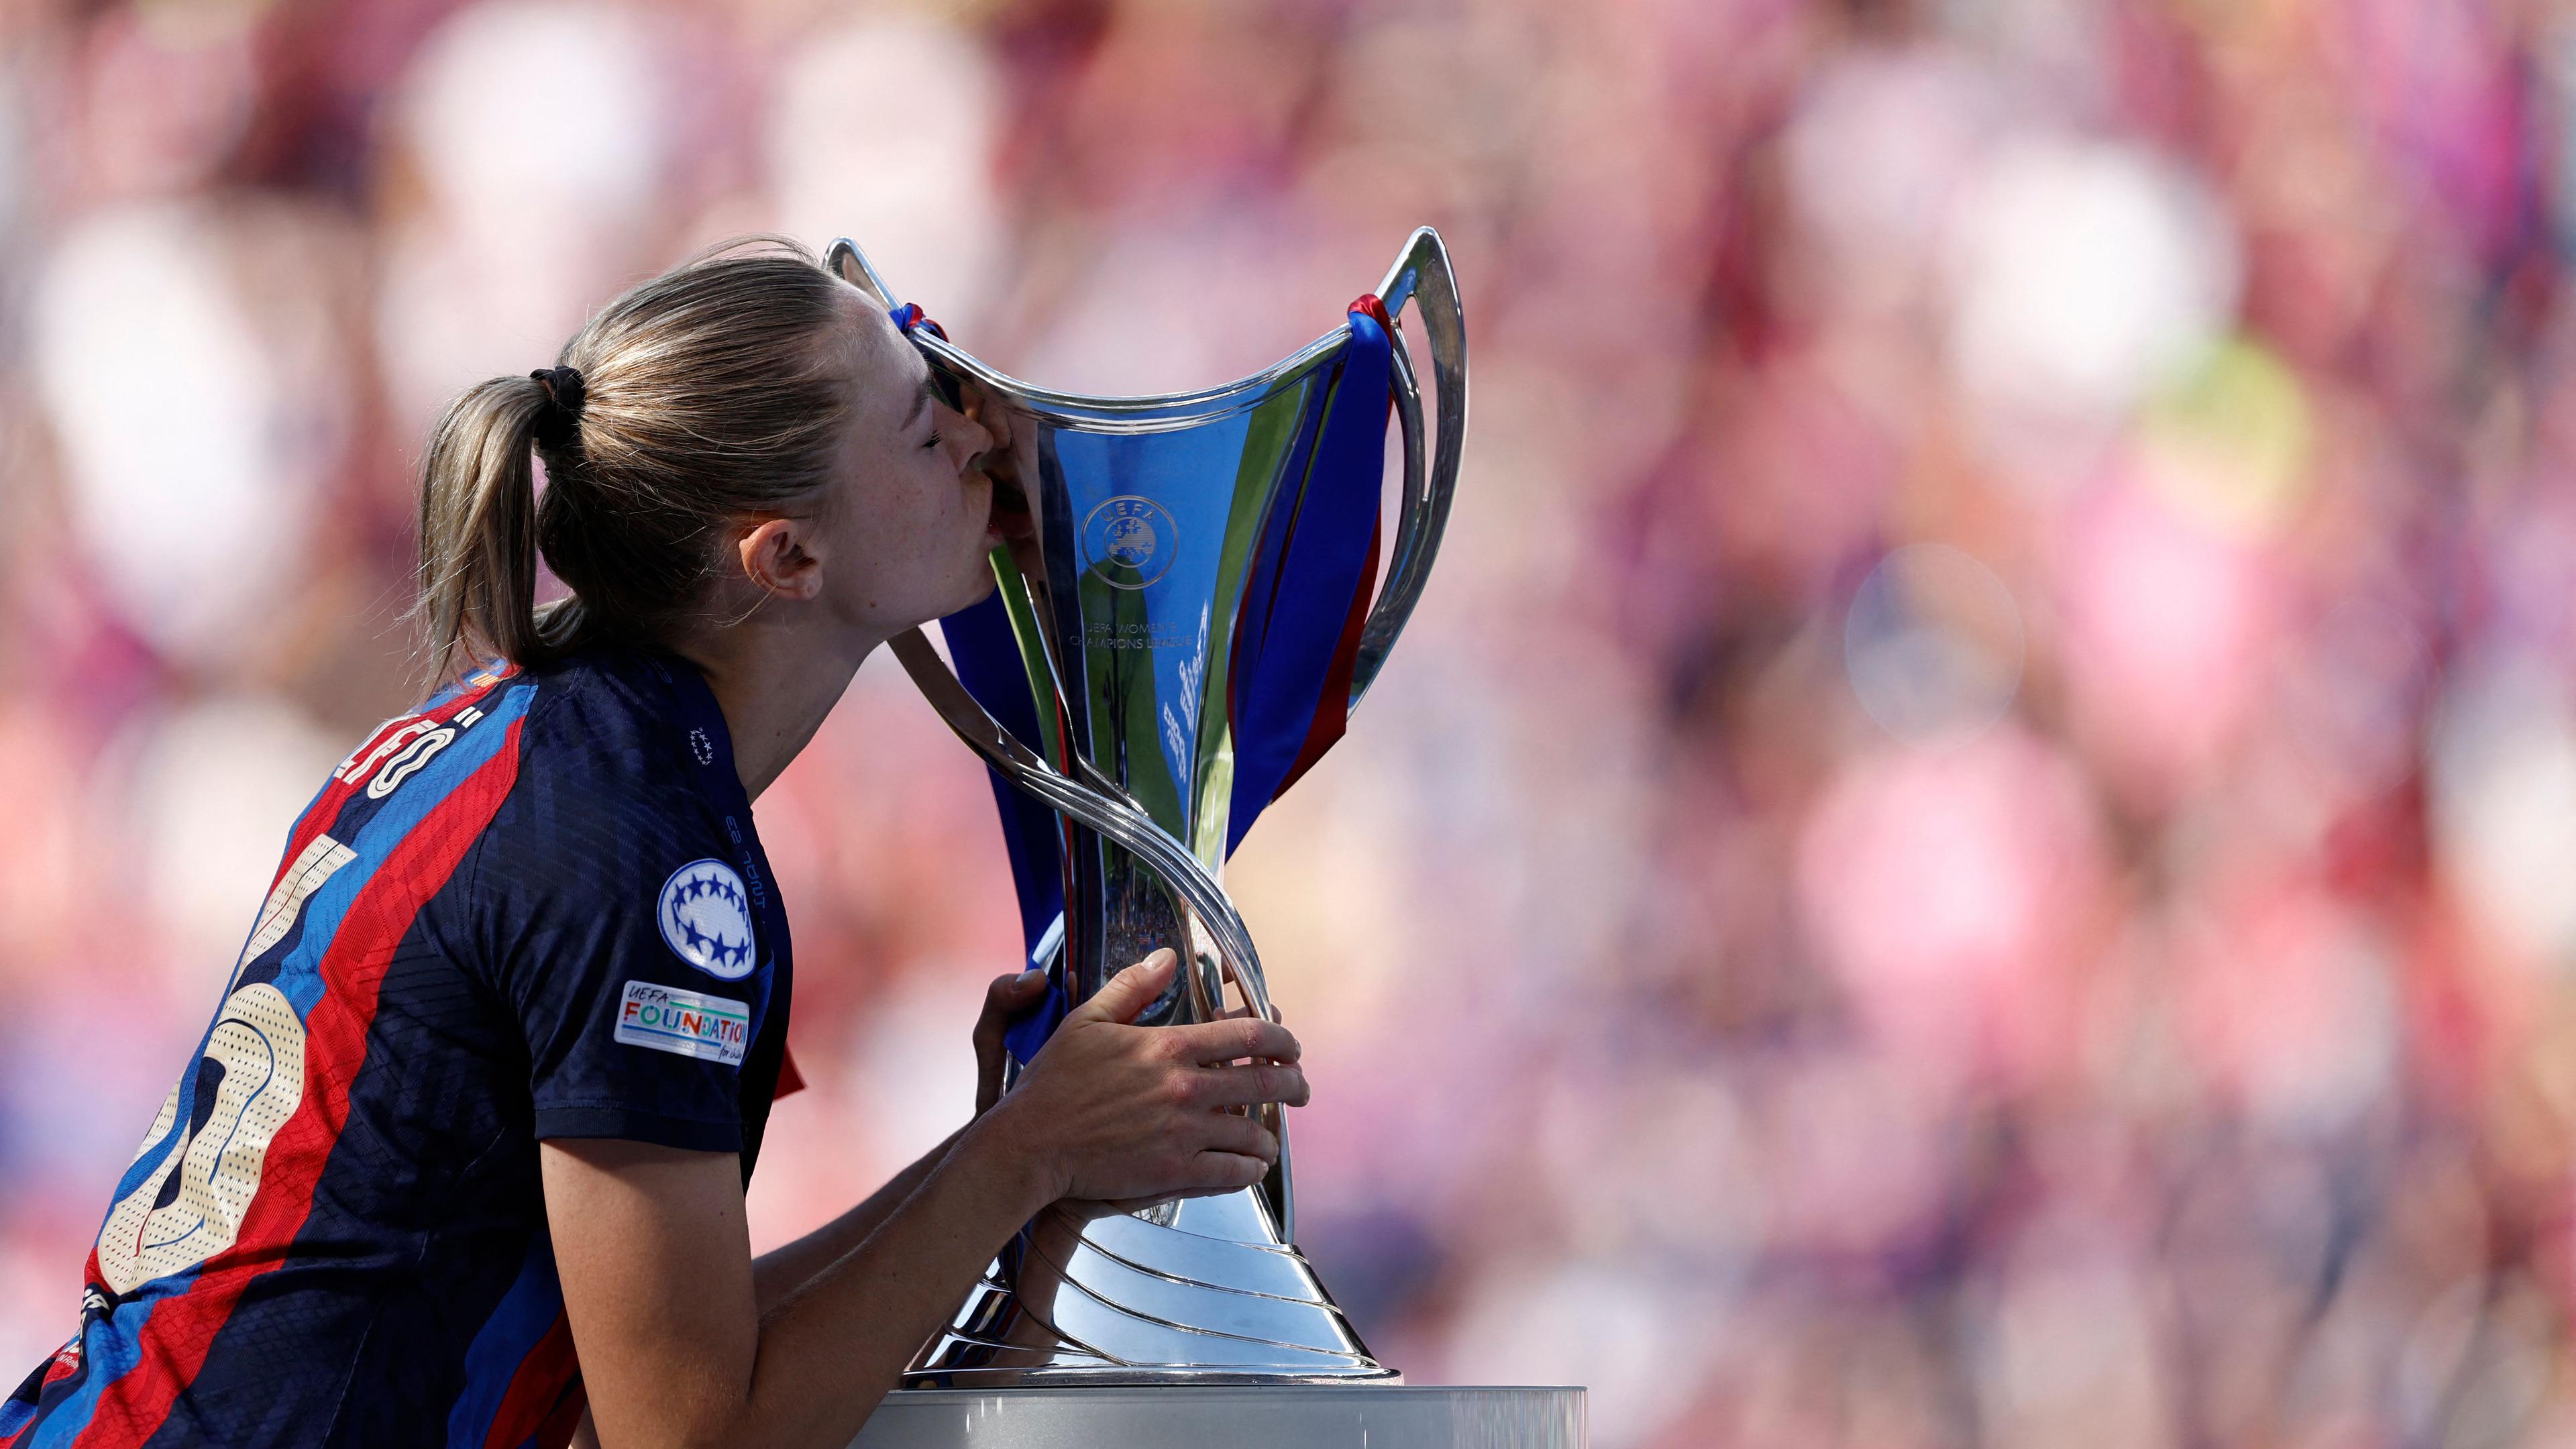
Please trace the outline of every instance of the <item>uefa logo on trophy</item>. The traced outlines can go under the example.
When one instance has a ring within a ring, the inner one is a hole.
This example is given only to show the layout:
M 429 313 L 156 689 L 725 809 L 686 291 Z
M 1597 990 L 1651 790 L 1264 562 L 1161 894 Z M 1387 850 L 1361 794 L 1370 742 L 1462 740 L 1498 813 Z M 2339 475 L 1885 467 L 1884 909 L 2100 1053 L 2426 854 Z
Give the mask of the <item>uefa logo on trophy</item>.
M 1416 230 L 1383 281 L 1322 336 L 1275 366 L 1223 386 L 1182 394 L 1114 398 L 1053 392 L 1003 375 L 962 349 L 879 277 L 849 240 L 834 243 L 826 265 L 888 306 L 951 397 L 976 396 L 1007 440 L 1032 527 L 993 550 L 996 594 L 940 624 L 954 672 L 918 630 L 892 641 L 897 656 L 950 726 L 991 765 L 1032 965 L 1049 972 L 1047 1007 L 1011 1034 L 1014 1061 L 1027 1062 L 1059 1019 L 1121 969 L 1168 945 L 1183 963 L 1170 989 L 1138 1019 L 1148 1025 L 1211 1021 L 1233 1010 L 1272 1015 L 1260 957 L 1218 881 L 1224 860 L 1257 817 L 1338 739 L 1413 610 L 1438 549 L 1458 475 L 1466 418 L 1466 354 L 1458 290 L 1438 234 Z M 1390 1381 L 1298 1249 L 1286 1134 L 1275 1105 L 1261 1118 L 1282 1143 L 1277 1166 L 1259 1186 L 1130 1212 L 1061 1203 L 1021 1232 L 905 1375 L 908 1388 Z M 1398 314 L 1417 311 L 1435 386 L 1431 420 Z M 1400 429 L 1403 474 L 1392 520 L 1381 516 L 1388 429 Z M 1383 531 L 1393 534 L 1385 586 L 1376 580 Z
M 1083 527 L 1083 557 L 1113 588 L 1142 589 L 1160 578 L 1170 559 L 1179 532 L 1169 513 L 1146 497 L 1127 495 L 1108 499 L 1092 510 Z

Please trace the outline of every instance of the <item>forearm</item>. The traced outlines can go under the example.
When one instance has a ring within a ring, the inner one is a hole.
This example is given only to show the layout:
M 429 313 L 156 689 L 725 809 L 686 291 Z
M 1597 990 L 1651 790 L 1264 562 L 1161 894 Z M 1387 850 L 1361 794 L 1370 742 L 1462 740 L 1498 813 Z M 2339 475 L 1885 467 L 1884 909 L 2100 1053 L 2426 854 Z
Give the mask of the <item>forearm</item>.
M 847 1444 L 917 1351 L 1015 1231 L 1060 1197 L 1117 1202 L 1242 1187 L 1258 1181 L 1278 1159 L 1276 1138 L 1233 1108 L 1306 1100 L 1295 1039 L 1274 1023 L 1250 1019 L 1144 1029 L 1131 1021 L 1171 981 L 1176 955 L 1167 949 L 1113 978 L 1067 1016 L 1012 1092 L 962 1132 L 857 1244 L 762 1307 L 751 1256 L 736 1156 L 611 1139 L 546 1142 L 541 1149 L 549 1221 L 584 1226 L 556 1238 L 557 1268 L 602 1438 L 610 1449 L 706 1445 L 828 1449 Z M 771 1265 L 773 1284 L 794 1279 L 802 1258 L 829 1243 L 808 1244 Z M 863 1219 L 853 1214 L 835 1231 L 858 1232 Z
M 916 1192 L 964 1133 L 962 1127 L 889 1180 L 862 1202 L 820 1228 L 757 1258 L 753 1265 L 755 1302 L 763 1315 L 860 1244 Z
M 993 1138 L 977 1140 L 971 1128 L 923 1172 L 919 1183 L 862 1241 L 763 1312 L 743 1434 L 734 1442 L 827 1446 L 845 1444 L 927 1338 L 1011 1235 L 1045 1206 L 1046 1190 Z

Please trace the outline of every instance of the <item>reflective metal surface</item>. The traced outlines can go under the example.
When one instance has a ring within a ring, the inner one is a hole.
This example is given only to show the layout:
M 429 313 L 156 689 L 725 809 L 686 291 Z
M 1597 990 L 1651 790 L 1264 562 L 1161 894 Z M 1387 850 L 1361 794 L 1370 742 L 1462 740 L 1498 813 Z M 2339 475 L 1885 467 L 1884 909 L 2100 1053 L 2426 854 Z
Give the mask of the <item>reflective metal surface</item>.
M 1370 1385 L 1346 1388 L 1303 1386 L 1288 1390 L 1250 1386 L 1159 1387 L 1145 1391 L 1095 1387 L 1062 1390 L 920 1391 L 890 1395 L 851 1445 L 851 1449 L 1287 1449 L 1585 1449 L 1588 1406 L 1583 1388 L 1425 1387 Z
M 1039 739 L 1014 739 L 961 683 L 919 630 L 894 640 L 895 653 L 944 719 L 1012 786 L 1060 813 L 1065 906 L 1054 969 L 1073 1003 L 1160 946 L 1175 946 L 1186 967 L 1140 1020 L 1152 1025 L 1211 1020 L 1234 1008 L 1272 1016 L 1258 952 L 1218 882 L 1232 821 L 1236 633 L 1266 543 L 1305 501 L 1316 437 L 1354 338 L 1347 322 L 1271 368 L 1217 388 L 1148 397 L 1088 397 L 1034 387 L 993 370 L 925 325 L 908 333 L 938 376 L 1002 425 L 1034 530 L 994 551 L 993 566 L 1033 705 Z M 1034 1382 L 1389 1379 L 1392 1373 L 1374 1360 L 1297 1250 L 1285 1123 L 1275 1106 L 1260 1114 L 1283 1144 L 1278 1168 L 1259 1187 L 1128 1215 L 1059 1205 L 1016 1240 L 906 1377 L 910 1386 L 969 1387 Z M 1437 406 L 1430 432 L 1401 325 L 1388 328 L 1392 396 L 1342 403 L 1391 409 L 1405 460 L 1388 581 L 1369 610 L 1350 662 L 1349 701 L 1364 695 L 1420 594 L 1450 511 L 1466 424 L 1465 332 L 1454 279 L 1436 232 L 1413 234 L 1377 292 L 1391 317 L 1413 302 L 1428 340 Z M 901 300 L 845 240 L 828 252 L 828 266 L 893 309 Z

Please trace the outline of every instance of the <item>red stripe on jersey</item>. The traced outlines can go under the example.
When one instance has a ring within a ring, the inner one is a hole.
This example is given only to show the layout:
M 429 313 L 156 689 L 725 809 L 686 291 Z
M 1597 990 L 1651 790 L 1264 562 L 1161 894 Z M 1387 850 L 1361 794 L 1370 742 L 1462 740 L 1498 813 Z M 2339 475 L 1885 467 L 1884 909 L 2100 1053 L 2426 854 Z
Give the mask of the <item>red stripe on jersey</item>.
M 587 1401 L 578 1377 L 578 1364 L 566 1316 L 562 1312 L 520 1364 L 504 1394 L 484 1442 L 484 1449 L 517 1449 L 535 1439 L 540 1445 L 557 1446 L 567 1443 Z M 550 1433 L 560 1427 L 560 1436 Z
M 358 1074 L 384 973 L 422 905 L 445 883 L 516 782 L 521 721 L 513 720 L 500 749 L 428 812 L 373 872 L 343 915 L 318 969 L 327 989 L 305 1016 L 307 1093 L 269 1147 L 266 1172 L 243 1218 L 235 1245 L 202 1264 L 188 1289 L 155 1303 L 142 1333 L 140 1361 L 103 1390 L 74 1449 L 123 1449 L 140 1444 L 162 1424 L 174 1399 L 201 1369 L 216 1337 L 251 1280 L 283 1263 L 310 1210 L 315 1186 L 348 1117 L 348 1092 Z
M 571 1442 L 587 1409 L 586 1386 L 579 1376 L 576 1364 L 575 1376 L 564 1392 L 554 1412 L 538 1430 L 534 1440 L 538 1449 L 565 1449 Z
M 336 772 L 296 824 L 271 883 L 271 890 L 311 843 L 336 818 L 347 801 L 367 782 L 368 771 L 357 771 L 345 781 Z M 350 755 L 344 764 L 355 765 L 392 732 L 415 722 L 446 723 L 469 707 L 477 707 L 516 673 L 515 667 L 506 667 L 493 675 L 490 683 L 429 710 L 390 719 L 377 727 Z
M 83 1339 L 76 1333 L 54 1356 L 48 1365 L 40 1384 L 39 1397 L 40 1403 L 42 1390 L 74 1375 L 80 1370 L 83 1356 Z

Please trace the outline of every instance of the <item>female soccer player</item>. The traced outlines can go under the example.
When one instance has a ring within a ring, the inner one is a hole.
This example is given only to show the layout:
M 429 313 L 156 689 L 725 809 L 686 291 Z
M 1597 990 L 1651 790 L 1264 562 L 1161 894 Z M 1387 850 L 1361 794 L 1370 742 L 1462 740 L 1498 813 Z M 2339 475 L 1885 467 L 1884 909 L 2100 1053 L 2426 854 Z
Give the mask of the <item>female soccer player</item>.
M 79 1332 L 0 1407 L 0 1446 L 562 1445 L 588 1415 L 602 1445 L 843 1445 L 1006 1239 L 1054 1199 L 1144 1200 L 1259 1181 L 1278 1144 L 1232 1106 L 1306 1099 L 1293 1037 L 1254 1019 L 1159 1029 L 1127 1025 L 1170 981 L 1168 951 L 1125 972 L 1066 1021 L 998 1103 L 1001 1026 L 1039 985 L 1033 974 L 996 982 L 975 1033 L 984 1085 L 971 1123 L 837 1222 L 755 1261 L 748 1248 L 743 1194 L 781 1074 L 792 978 L 788 923 L 750 808 L 812 736 L 866 655 L 896 631 L 975 602 L 990 585 L 986 552 L 1026 516 L 995 504 L 987 428 L 948 405 L 886 314 L 804 254 L 780 245 L 722 252 L 634 288 L 572 338 L 556 367 L 475 386 L 437 424 L 421 490 L 422 611 L 447 688 L 358 745 L 299 819 L 210 1028 L 121 1179 L 87 1268 Z M 572 592 L 533 607 L 540 556 Z

